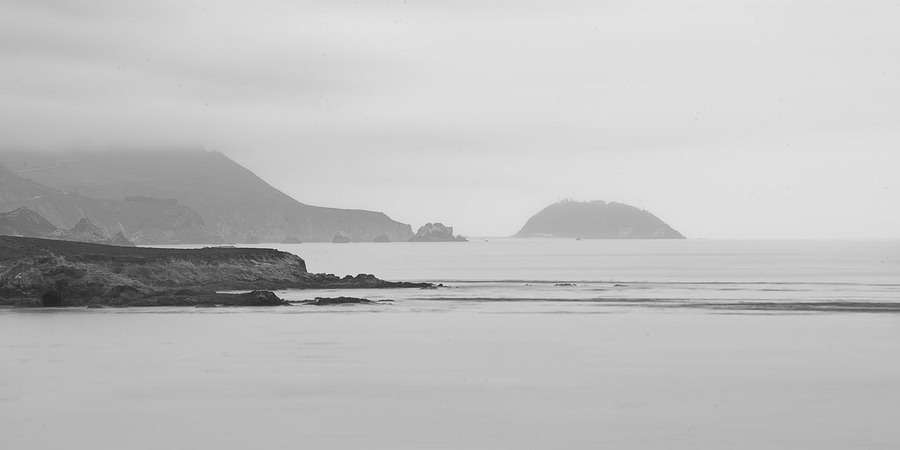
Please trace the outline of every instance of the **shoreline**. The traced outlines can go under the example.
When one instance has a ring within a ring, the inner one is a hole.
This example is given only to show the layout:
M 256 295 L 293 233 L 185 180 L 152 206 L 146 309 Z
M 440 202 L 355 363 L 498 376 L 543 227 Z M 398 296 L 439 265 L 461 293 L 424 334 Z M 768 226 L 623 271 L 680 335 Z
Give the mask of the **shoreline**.
M 370 274 L 339 277 L 333 274 L 307 272 L 305 261 L 297 255 L 273 249 L 221 247 L 209 247 L 197 249 L 171 249 L 115 246 L 33 238 L 0 236 L 0 305 L 25 307 L 47 307 L 101 305 L 106 306 L 197 306 L 215 304 L 234 306 L 273 306 L 286 304 L 271 291 L 283 289 L 337 289 L 436 288 L 435 284 L 385 281 Z M 250 291 L 243 293 L 226 293 L 222 291 Z

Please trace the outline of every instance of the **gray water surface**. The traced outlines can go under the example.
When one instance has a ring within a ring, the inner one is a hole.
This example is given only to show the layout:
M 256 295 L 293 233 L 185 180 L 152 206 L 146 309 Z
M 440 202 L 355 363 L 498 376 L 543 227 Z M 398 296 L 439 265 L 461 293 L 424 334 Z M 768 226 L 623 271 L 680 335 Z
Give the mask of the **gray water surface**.
M 444 280 L 446 289 L 357 292 L 375 298 L 394 298 L 394 304 L 257 308 L 169 308 L 0 310 L 0 447 L 12 449 L 294 449 L 521 449 L 526 448 L 709 449 L 891 449 L 899 447 L 900 313 L 877 309 L 745 308 L 743 303 L 781 305 L 838 302 L 891 305 L 898 302 L 898 243 L 868 242 L 563 241 L 500 241 L 461 244 L 304 244 L 284 247 L 305 257 L 312 271 L 372 272 L 392 279 Z M 345 293 L 341 291 L 282 291 L 290 300 Z

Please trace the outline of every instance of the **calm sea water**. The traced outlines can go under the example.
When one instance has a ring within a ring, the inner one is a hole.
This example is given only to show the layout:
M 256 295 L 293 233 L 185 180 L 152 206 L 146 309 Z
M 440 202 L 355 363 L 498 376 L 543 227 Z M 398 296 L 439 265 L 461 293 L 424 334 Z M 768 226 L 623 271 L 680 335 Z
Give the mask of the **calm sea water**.
M 311 271 L 343 274 L 373 272 L 386 279 L 440 282 L 449 287 L 437 290 L 319 292 L 315 291 L 284 291 L 279 294 L 289 299 L 306 299 L 319 295 L 363 295 L 376 299 L 394 299 L 408 305 L 418 301 L 525 301 L 554 303 L 553 308 L 579 308 L 591 303 L 615 306 L 677 306 L 731 308 L 805 308 L 809 306 L 900 309 L 900 241 L 798 241 L 620 240 L 490 239 L 466 243 L 324 244 L 279 245 L 281 249 L 305 256 Z M 504 304 L 503 308 L 526 308 Z
M 394 304 L 260 308 L 177 308 L 0 310 L 0 449 L 244 449 L 248 448 L 423 449 L 613 448 L 618 449 L 890 449 L 899 448 L 900 312 L 900 242 L 490 240 L 458 244 L 305 244 L 278 246 L 305 257 L 310 270 L 343 273 L 370 272 L 387 279 L 442 281 L 448 287 L 434 290 L 340 291 L 282 291 L 289 300 L 348 294 L 395 300 Z

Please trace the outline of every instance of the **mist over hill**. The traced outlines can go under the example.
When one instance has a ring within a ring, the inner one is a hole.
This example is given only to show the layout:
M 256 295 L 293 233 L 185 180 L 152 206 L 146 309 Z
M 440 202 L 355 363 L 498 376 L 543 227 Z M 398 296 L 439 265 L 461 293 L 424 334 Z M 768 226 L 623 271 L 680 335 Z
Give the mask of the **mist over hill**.
M 0 213 L 14 211 L 24 208 L 34 212 L 57 228 L 70 229 L 86 218 L 101 227 L 106 234 L 113 235 L 120 233 L 127 234 L 132 241 L 143 244 L 165 244 L 218 242 L 222 239 L 206 231 L 203 220 L 198 213 L 172 199 L 159 199 L 148 197 L 130 197 L 114 199 L 99 199 L 47 186 L 29 179 L 0 166 Z
M 287 239 L 305 241 L 330 241 L 337 232 L 346 235 L 357 241 L 371 241 L 382 234 L 394 241 L 408 240 L 413 234 L 410 225 L 397 222 L 380 212 L 321 207 L 303 204 L 274 188 L 251 172 L 218 152 L 196 151 L 126 151 L 122 152 L 81 152 L 59 153 L 9 152 L 0 154 L 0 163 L 8 169 L 0 174 L 0 210 L 10 210 L 20 206 L 30 207 L 58 226 L 70 226 L 86 215 L 108 228 L 123 227 L 129 236 L 138 234 L 143 225 L 158 222 L 157 228 L 190 229 L 193 236 L 148 236 L 137 241 L 151 242 L 164 241 L 224 242 L 280 242 Z
M 516 235 L 516 237 L 548 237 L 621 239 L 634 238 L 659 238 L 680 239 L 684 236 L 650 212 L 623 203 L 599 201 L 580 202 L 572 201 L 563 201 L 548 206 L 530 218 L 520 231 Z

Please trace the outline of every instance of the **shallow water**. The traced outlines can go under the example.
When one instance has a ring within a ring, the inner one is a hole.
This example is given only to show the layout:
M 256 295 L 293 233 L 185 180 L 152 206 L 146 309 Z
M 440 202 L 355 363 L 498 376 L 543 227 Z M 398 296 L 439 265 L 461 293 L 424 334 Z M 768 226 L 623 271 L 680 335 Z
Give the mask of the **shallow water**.
M 342 273 L 371 272 L 392 279 L 444 281 L 445 289 L 354 292 L 372 298 L 393 298 L 394 304 L 255 308 L 136 308 L 126 309 L 0 310 L 0 447 L 13 449 L 308 448 L 475 449 L 572 448 L 661 449 L 898 448 L 900 429 L 895 425 L 900 403 L 900 314 L 872 307 L 900 302 L 900 245 L 896 242 L 530 241 L 491 240 L 460 244 L 306 244 L 282 246 L 307 258 L 310 270 Z M 284 291 L 281 295 L 296 300 L 348 292 Z M 864 304 L 847 310 L 807 307 L 849 302 Z

